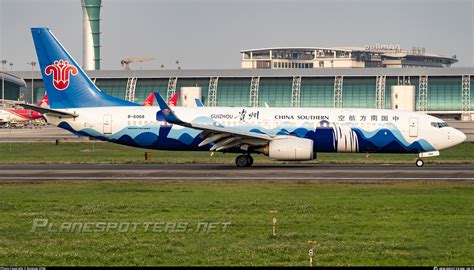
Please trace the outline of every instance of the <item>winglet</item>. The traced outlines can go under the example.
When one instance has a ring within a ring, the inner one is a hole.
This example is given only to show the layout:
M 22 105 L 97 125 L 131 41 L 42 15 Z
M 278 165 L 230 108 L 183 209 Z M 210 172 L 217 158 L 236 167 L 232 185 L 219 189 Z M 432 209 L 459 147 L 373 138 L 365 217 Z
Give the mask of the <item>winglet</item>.
M 190 126 L 190 124 L 185 122 L 184 122 L 178 118 L 170 108 L 169 106 L 163 99 L 158 92 L 154 92 L 155 96 L 164 118 L 167 122 L 184 126 Z
M 195 101 L 197 107 L 204 107 L 204 105 L 200 99 L 196 98 Z

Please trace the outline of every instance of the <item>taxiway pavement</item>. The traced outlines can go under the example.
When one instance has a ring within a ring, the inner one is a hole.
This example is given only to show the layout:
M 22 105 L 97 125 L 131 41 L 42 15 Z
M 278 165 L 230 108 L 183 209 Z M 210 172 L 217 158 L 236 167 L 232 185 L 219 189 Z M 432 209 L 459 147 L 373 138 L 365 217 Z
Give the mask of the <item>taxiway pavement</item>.
M 370 181 L 374 182 L 395 181 L 463 181 L 474 182 L 474 164 L 439 164 L 435 165 L 429 164 L 419 168 L 412 164 L 397 165 L 393 164 L 362 164 L 358 165 L 338 164 L 256 164 L 249 168 L 238 168 L 231 164 L 124 164 L 110 165 L 88 164 L 14 164 L 10 165 L 0 165 L 0 181 L 42 181 L 83 180 L 186 180 L 206 181 L 221 180 L 289 181 L 308 180 L 331 181 Z

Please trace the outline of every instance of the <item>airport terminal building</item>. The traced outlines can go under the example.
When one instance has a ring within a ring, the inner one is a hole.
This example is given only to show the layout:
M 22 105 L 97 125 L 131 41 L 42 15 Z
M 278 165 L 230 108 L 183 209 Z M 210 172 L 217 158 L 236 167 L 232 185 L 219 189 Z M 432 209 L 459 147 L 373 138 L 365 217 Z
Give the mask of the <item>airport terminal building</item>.
M 262 107 L 267 104 L 271 107 L 319 107 L 409 109 L 426 112 L 445 119 L 474 120 L 474 99 L 471 93 L 471 84 L 474 74 L 474 68 L 328 68 L 326 69 L 246 69 L 224 70 L 98 70 L 86 71 L 98 87 L 105 92 L 117 97 L 141 103 L 151 92 L 158 91 L 164 98 L 168 98 L 176 92 L 180 93 L 183 87 L 199 87 L 201 98 L 205 106 L 241 106 Z M 14 76 L 25 79 L 26 87 L 20 87 L 26 101 L 31 100 L 31 72 L 11 72 Z M 33 75 L 34 95 L 34 102 L 38 102 L 45 93 L 40 73 L 36 71 Z
M 414 47 L 410 49 L 403 49 L 397 44 L 377 44 L 373 45 L 367 45 L 363 48 L 357 47 L 334 47 L 330 48 L 320 47 L 279 47 L 241 50 L 241 68 L 264 69 L 334 68 L 408 68 L 431 67 L 449 67 L 458 61 L 455 55 L 451 57 L 442 56 L 426 52 L 425 48 Z
M 26 89 L 26 84 L 24 80 L 20 77 L 18 77 L 10 73 L 0 71 L 0 85 L 1 83 L 0 88 L 1 90 L 3 84 L 3 96 L 5 97 L 0 96 L 0 101 L 3 97 L 4 98 L 6 102 L 11 103 L 11 101 L 16 101 L 20 99 L 20 92 L 25 89 Z

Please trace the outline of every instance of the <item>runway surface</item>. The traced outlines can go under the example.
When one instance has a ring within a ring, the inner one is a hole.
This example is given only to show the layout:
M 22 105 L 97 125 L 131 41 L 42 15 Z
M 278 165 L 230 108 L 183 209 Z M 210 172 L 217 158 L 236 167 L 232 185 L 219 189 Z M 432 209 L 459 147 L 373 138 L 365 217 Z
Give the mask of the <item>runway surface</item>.
M 304 164 L 258 164 L 248 168 L 238 168 L 231 164 L 126 164 L 114 165 L 76 164 L 70 165 L 40 164 L 38 165 L 0 165 L 0 181 L 51 181 L 74 180 L 185 180 L 207 181 L 220 180 L 234 181 L 238 180 L 283 181 L 313 180 L 326 181 L 355 181 L 359 182 L 366 181 L 376 182 L 393 181 L 451 181 L 474 182 L 474 164 L 453 164 L 429 165 L 419 168 L 412 164 L 400 165 L 379 164 L 363 165 Z
M 89 137 L 78 137 L 66 130 L 54 126 L 48 125 L 35 127 L 31 126 L 20 128 L 0 128 L 0 143 L 17 142 L 53 142 L 56 140 L 71 142 L 76 142 L 89 141 Z

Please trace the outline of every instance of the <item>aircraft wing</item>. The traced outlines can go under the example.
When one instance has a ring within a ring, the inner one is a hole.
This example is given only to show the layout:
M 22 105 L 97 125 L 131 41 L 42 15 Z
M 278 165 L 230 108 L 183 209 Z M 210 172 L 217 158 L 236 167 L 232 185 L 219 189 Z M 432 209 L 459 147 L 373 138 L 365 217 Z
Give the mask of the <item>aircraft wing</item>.
M 212 151 L 221 151 L 235 146 L 239 146 L 243 149 L 254 146 L 261 146 L 265 145 L 272 140 L 272 137 L 266 134 L 252 132 L 239 130 L 232 128 L 225 127 L 207 124 L 189 122 L 183 121 L 177 117 L 159 94 L 155 93 L 158 103 L 166 121 L 170 123 L 179 125 L 200 130 L 202 130 L 201 135 L 204 139 L 199 145 L 200 147 L 211 143 L 215 144 L 209 149 Z
M 36 105 L 27 104 L 21 103 L 17 103 L 17 105 L 21 106 L 26 109 L 30 109 L 34 111 L 36 111 L 42 114 L 48 114 L 59 117 L 68 118 L 74 118 L 79 116 L 78 114 L 67 112 L 60 111 L 48 108 L 36 106 Z

